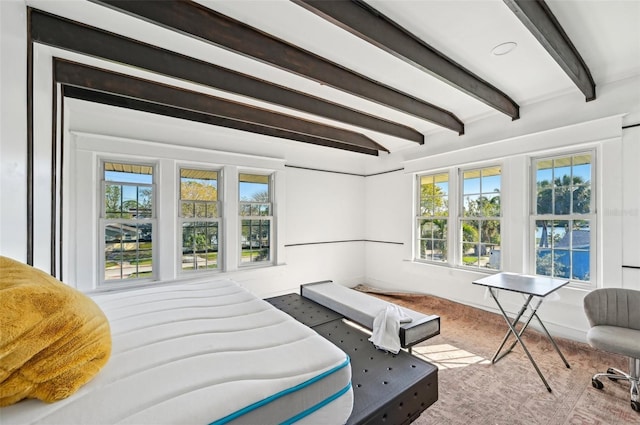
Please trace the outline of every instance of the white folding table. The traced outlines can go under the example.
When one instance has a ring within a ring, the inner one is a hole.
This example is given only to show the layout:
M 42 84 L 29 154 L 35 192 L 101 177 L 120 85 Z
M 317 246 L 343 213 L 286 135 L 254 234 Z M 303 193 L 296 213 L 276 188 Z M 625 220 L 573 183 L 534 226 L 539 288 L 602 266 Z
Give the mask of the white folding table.
M 500 310 L 509 328 L 498 349 L 491 360 L 495 363 L 507 354 L 519 343 L 522 347 L 533 366 L 549 392 L 551 389 L 523 341 L 521 337 L 534 316 L 538 321 L 542 329 L 567 367 L 571 368 L 569 364 L 537 314 L 538 309 L 546 296 L 568 284 L 569 280 L 537 276 L 533 276 L 503 272 L 482 278 L 472 283 L 486 287 Z M 498 290 L 504 290 L 523 294 L 526 300 L 515 318 L 511 321 L 498 299 Z M 531 313 L 518 332 L 516 329 L 517 324 L 530 307 Z M 507 350 L 500 354 L 511 333 L 516 339 Z M 533 297 L 538 297 L 538 301 L 532 305 Z

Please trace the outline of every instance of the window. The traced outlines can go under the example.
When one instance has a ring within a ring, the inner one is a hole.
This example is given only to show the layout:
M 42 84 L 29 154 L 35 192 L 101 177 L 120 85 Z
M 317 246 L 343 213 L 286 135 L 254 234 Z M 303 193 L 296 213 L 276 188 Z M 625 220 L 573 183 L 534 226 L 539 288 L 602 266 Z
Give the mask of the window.
M 286 176 L 283 160 L 274 158 L 166 144 L 150 150 L 149 142 L 130 139 L 115 141 L 111 137 L 84 133 L 79 135 L 65 173 L 63 191 L 68 195 L 60 200 L 65 212 L 61 254 L 67 282 L 83 291 L 108 290 L 184 280 L 197 280 L 222 273 L 249 272 L 254 268 L 275 266 L 284 256 L 279 254 L 284 245 L 278 235 L 280 228 L 277 223 L 287 215 L 283 203 L 277 204 L 278 195 L 284 196 Z
M 448 205 L 449 188 L 448 173 L 425 175 L 418 176 L 418 182 L 417 229 L 417 259 L 440 262 L 447 262 L 447 234 L 449 210 Z
M 593 153 L 587 152 L 577 154 L 550 158 L 534 159 L 532 166 L 534 174 L 532 192 L 535 196 L 531 220 L 533 224 L 535 236 L 535 274 L 565 278 L 589 283 L 591 276 L 591 257 L 590 250 L 595 231 L 595 222 L 592 187 L 593 174 Z
M 101 222 L 103 249 L 102 281 L 122 281 L 126 279 L 153 278 L 154 271 L 153 262 L 153 237 L 156 220 L 154 200 L 154 165 L 124 163 L 104 161 L 102 165 L 102 197 Z
M 461 246 L 461 265 L 478 268 L 501 269 L 501 263 L 500 249 L 501 245 L 501 166 L 494 166 L 485 168 L 462 171 L 461 194 L 460 236 Z
M 241 225 L 240 240 L 241 250 L 240 265 L 248 265 L 258 263 L 272 263 L 272 236 L 273 230 L 271 177 L 267 175 L 240 173 L 239 178 L 239 212 Z
M 218 171 L 181 168 L 180 173 L 179 217 L 181 232 L 181 271 L 211 271 L 219 268 L 220 225 L 219 216 L 220 207 L 218 193 Z

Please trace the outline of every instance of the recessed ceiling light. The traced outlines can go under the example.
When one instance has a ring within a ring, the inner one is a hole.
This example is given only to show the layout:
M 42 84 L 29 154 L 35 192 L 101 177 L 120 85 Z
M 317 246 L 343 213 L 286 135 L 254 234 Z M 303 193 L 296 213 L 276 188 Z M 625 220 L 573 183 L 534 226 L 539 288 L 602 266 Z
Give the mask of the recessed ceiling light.
M 491 51 L 492 55 L 500 56 L 505 55 L 512 51 L 517 47 L 517 43 L 515 42 L 506 42 L 498 45 L 494 47 Z

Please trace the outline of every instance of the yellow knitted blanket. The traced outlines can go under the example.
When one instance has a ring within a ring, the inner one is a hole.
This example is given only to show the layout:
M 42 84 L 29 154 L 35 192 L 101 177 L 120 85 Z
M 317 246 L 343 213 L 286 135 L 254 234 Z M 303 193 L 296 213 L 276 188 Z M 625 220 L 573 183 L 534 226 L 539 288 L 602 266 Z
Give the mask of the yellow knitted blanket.
M 103 312 L 90 298 L 41 271 L 6 257 L 0 257 L 0 407 L 15 403 L 25 398 L 35 398 L 48 402 L 52 402 L 68 397 L 93 378 L 106 363 L 111 353 L 111 336 L 108 322 Z

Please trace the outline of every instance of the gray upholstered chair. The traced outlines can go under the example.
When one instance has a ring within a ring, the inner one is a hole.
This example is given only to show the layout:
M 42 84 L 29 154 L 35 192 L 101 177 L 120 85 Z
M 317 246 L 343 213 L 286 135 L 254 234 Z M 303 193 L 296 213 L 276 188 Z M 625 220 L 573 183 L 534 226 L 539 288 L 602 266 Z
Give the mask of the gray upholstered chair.
M 592 385 L 598 389 L 602 389 L 603 385 L 599 378 L 606 377 L 613 381 L 626 380 L 631 383 L 631 406 L 633 410 L 640 412 L 639 378 L 640 372 L 640 291 L 616 288 L 595 289 L 584 298 L 584 309 L 591 327 L 587 334 L 587 341 L 593 347 L 629 357 L 629 374 L 614 368 L 609 368 L 606 373 L 599 373 L 593 376 Z

